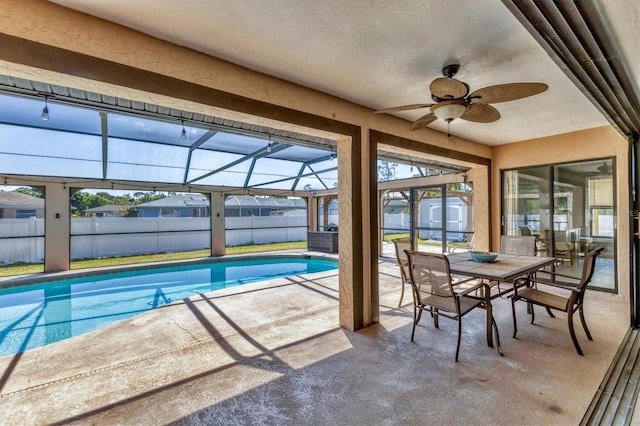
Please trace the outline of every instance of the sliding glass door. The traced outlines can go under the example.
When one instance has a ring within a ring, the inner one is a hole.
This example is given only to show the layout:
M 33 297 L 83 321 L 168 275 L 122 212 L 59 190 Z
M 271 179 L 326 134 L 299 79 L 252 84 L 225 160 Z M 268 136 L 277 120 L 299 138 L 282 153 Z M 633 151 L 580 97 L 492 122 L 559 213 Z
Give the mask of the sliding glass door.
M 544 240 L 546 236 L 546 231 L 550 229 L 550 202 L 549 189 L 550 175 L 548 166 L 542 166 L 509 171 L 503 173 L 503 235 L 534 235 L 539 236 L 539 240 Z
M 613 159 L 605 159 L 525 168 L 504 171 L 502 175 L 502 235 L 537 235 L 537 255 L 557 257 L 556 267 L 571 275 L 579 275 L 582 267 L 582 260 L 588 252 L 597 248 L 605 248 L 597 262 L 595 273 L 590 287 L 611 291 L 617 291 L 615 276 L 615 214 Z

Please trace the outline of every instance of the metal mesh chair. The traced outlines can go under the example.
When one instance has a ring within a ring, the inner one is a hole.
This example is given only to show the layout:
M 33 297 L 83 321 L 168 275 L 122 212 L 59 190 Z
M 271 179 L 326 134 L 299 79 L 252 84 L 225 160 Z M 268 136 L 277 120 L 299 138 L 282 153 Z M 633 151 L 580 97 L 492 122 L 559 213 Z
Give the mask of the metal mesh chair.
M 413 251 L 407 251 L 414 304 L 414 317 L 411 341 L 414 341 L 415 329 L 420 320 L 423 311 L 428 310 L 433 315 L 434 325 L 438 329 L 440 316 L 458 321 L 458 331 L 455 361 L 458 361 L 461 337 L 462 323 L 462 317 L 474 309 L 487 307 L 485 300 L 467 296 L 486 285 L 481 283 L 470 286 L 459 292 L 454 290 L 450 272 L 448 259 L 443 254 L 435 254 Z M 498 349 L 500 345 L 497 327 L 492 315 L 491 320 L 492 326 L 496 333 Z
M 412 249 L 411 239 L 407 238 L 400 238 L 392 240 L 394 245 L 397 263 L 400 268 L 402 284 L 400 300 L 398 306 L 401 307 L 404 294 L 405 284 L 410 284 L 410 280 L 408 260 L 407 258 L 406 251 Z
M 501 253 L 518 255 L 535 256 L 536 250 L 536 236 L 510 236 L 502 235 L 500 242 L 500 251 Z
M 506 254 L 530 256 L 535 256 L 536 252 L 536 242 L 537 238 L 534 236 L 508 236 L 502 235 L 500 242 L 500 253 Z M 506 282 L 492 281 L 488 283 L 491 289 L 496 288 L 498 293 L 502 298 L 506 294 L 510 293 L 510 288 L 514 285 L 524 285 L 521 281 L 511 282 Z M 503 291 L 501 284 L 508 288 Z
M 532 235 L 530 227 L 525 225 L 526 226 L 520 226 L 519 228 L 521 237 L 522 236 L 530 236 Z
M 531 321 L 533 325 L 535 317 L 533 305 L 543 306 L 552 317 L 554 316 L 551 310 L 555 310 L 567 313 L 568 326 L 572 341 L 579 355 L 584 354 L 577 340 L 574 329 L 573 320 L 574 313 L 578 311 L 584 329 L 588 339 L 593 340 L 586 323 L 583 311 L 585 291 L 594 273 L 596 258 L 604 248 L 599 248 L 589 253 L 585 256 L 581 278 L 552 272 L 538 273 L 536 278 L 530 281 L 530 285 L 537 285 L 536 288 L 528 287 L 520 289 L 515 285 L 515 292 L 512 297 L 512 310 L 514 326 L 514 332 L 513 336 L 515 339 L 517 332 L 517 322 L 515 308 L 515 302 L 520 301 L 527 302 L 530 308 Z M 565 290 L 563 296 L 555 292 L 543 291 L 541 285 L 549 286 Z M 549 280 L 540 276 L 549 274 Z M 565 280 L 563 281 L 551 281 L 551 277 L 555 280 Z
M 562 261 L 569 260 L 571 266 L 573 265 L 574 257 L 574 248 L 573 244 L 568 239 L 567 231 L 554 231 L 555 245 L 555 253 L 556 257 L 559 257 Z

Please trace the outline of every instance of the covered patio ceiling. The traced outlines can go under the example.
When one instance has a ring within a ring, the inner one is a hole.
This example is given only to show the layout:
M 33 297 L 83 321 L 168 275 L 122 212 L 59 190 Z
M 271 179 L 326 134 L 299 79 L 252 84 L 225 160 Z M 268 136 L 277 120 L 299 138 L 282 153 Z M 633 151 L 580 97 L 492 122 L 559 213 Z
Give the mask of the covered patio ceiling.
M 498 145 L 603 126 L 611 123 L 624 134 L 639 133 L 640 62 L 637 53 L 640 49 L 640 3 L 634 0 L 572 2 L 493 0 L 449 0 L 357 1 L 227 0 L 178 2 L 174 0 L 51 0 L 54 2 L 257 71 L 321 91 L 376 110 L 402 105 L 431 102 L 429 83 L 442 75 L 442 66 L 452 63 L 461 64 L 456 78 L 468 84 L 472 91 L 487 86 L 517 82 L 541 82 L 550 86 L 546 92 L 520 100 L 495 104 L 502 118 L 492 123 L 476 123 L 456 119 L 451 125 L 452 135 L 488 145 Z M 429 111 L 424 108 L 392 113 L 411 122 Z M 437 119 L 429 127 L 446 133 L 446 123 Z
M 525 81 L 546 83 L 550 89 L 539 95 L 495 105 L 502 118 L 490 124 L 453 120 L 451 134 L 490 146 L 612 124 L 625 134 L 634 133 L 639 112 L 632 113 L 640 84 L 640 66 L 634 54 L 639 47 L 640 32 L 633 23 L 640 19 L 640 5 L 630 0 L 589 2 L 591 13 L 607 27 L 616 58 L 611 59 L 625 72 L 610 84 L 621 89 L 600 95 L 592 90 L 542 42 L 526 20 L 539 11 L 527 1 L 454 0 L 444 9 L 438 1 L 368 2 L 254 1 L 176 2 L 171 0 L 105 1 L 52 0 L 52 2 L 103 18 L 190 48 L 375 109 L 430 101 L 429 82 L 442 75 L 442 66 L 453 62 L 461 65 L 456 77 L 474 90 L 491 85 Z M 330 139 L 246 123 L 9 76 L 0 76 L 0 93 L 6 93 L 1 124 L 75 133 L 74 122 L 64 122 L 63 111 L 93 110 L 92 127 L 82 138 L 93 137 L 91 158 L 74 158 L 78 153 L 69 146 L 66 151 L 74 154 L 65 159 L 65 149 L 23 144 L 2 150 L 8 174 L 50 176 L 188 186 L 193 189 L 219 187 L 227 191 L 286 192 L 330 190 L 337 186 L 336 142 Z M 379 146 L 378 160 L 396 163 L 393 179 L 467 171 L 466 167 Z M 38 112 L 45 98 L 52 108 L 51 121 L 43 123 L 36 114 L 19 116 L 13 102 L 30 103 L 29 110 Z M 395 112 L 396 116 L 412 121 L 426 113 L 424 109 Z M 563 8 L 542 4 L 538 8 L 550 10 L 548 22 L 556 23 L 554 13 Z M 607 95 L 623 105 L 622 112 L 607 107 Z M 447 124 L 437 121 L 428 126 L 445 132 Z M 629 111 L 631 126 L 618 117 Z M 30 162 L 30 155 L 47 161 Z M 517 10 L 529 8 L 522 17 Z M 598 63 L 602 75 L 607 69 Z M 255 20 L 256 13 L 266 19 Z M 180 138 L 183 127 L 187 137 Z

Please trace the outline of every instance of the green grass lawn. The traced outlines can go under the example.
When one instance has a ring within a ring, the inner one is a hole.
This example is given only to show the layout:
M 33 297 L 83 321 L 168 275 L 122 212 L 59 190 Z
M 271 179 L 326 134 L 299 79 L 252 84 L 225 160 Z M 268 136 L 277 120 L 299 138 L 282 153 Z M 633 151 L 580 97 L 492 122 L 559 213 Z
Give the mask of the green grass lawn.
M 144 255 L 125 256 L 108 258 L 77 260 L 71 261 L 71 269 L 80 269 L 154 262 L 189 259 L 206 257 L 210 257 L 210 249 L 202 250 Z M 226 255 L 255 253 L 295 249 L 306 249 L 307 245 L 306 241 L 300 241 L 298 242 L 290 242 L 242 246 L 226 247 Z M 13 264 L 0 266 L 0 277 L 40 273 L 44 272 L 44 263 L 17 263 Z
M 190 259 L 206 257 L 210 257 L 210 249 L 202 250 L 144 255 L 125 256 L 108 258 L 77 260 L 71 261 L 71 269 L 81 269 L 155 262 Z M 243 254 L 298 249 L 304 250 L 307 246 L 307 241 L 300 241 L 298 242 L 289 242 L 255 245 L 238 246 L 226 248 L 226 255 Z M 0 277 L 4 277 L 40 273 L 44 272 L 44 263 L 16 263 L 8 265 L 0 265 Z M 394 238 L 408 237 L 408 233 L 402 234 L 385 234 L 384 241 L 389 242 Z M 419 239 L 419 245 L 440 245 L 440 242 Z
M 390 242 L 394 239 L 401 238 L 407 238 L 409 237 L 409 233 L 400 233 L 396 234 L 385 234 L 382 239 L 386 242 Z M 418 239 L 418 245 L 436 246 L 440 246 L 442 244 L 440 241 L 426 240 L 422 239 Z

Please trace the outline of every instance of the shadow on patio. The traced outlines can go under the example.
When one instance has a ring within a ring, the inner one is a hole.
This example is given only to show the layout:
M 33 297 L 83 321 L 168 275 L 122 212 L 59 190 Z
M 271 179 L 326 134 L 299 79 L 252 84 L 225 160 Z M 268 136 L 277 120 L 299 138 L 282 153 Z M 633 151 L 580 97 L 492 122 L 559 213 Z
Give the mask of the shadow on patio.
M 498 299 L 494 308 L 505 356 L 486 346 L 484 311 L 473 312 L 464 318 L 460 362 L 454 363 L 456 323 L 444 319 L 438 331 L 426 317 L 416 331 L 415 343 L 410 342 L 412 310 L 410 297 L 398 308 L 400 286 L 397 266 L 389 262 L 380 262 L 380 324 L 355 333 L 338 328 L 337 273 L 333 271 L 227 289 L 208 296 L 201 295 L 73 339 L 26 352 L 21 356 L 0 358 L 6 378 L 0 397 L 1 423 L 22 424 L 65 423 L 126 424 L 393 424 L 397 423 L 577 424 L 585 413 L 628 327 L 628 301 L 616 295 L 588 292 L 585 311 L 594 342 L 588 341 L 578 325 L 577 329 L 586 356 L 577 356 L 569 336 L 564 315 L 554 319 L 539 311 L 536 325 L 529 325 L 524 306 L 519 306 L 519 339 L 513 339 L 510 300 Z

